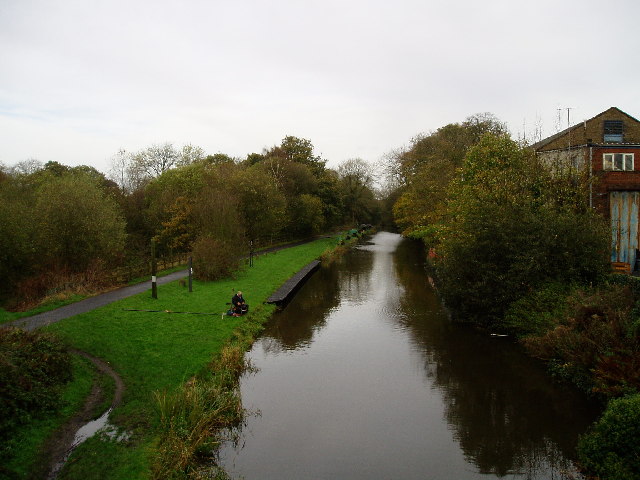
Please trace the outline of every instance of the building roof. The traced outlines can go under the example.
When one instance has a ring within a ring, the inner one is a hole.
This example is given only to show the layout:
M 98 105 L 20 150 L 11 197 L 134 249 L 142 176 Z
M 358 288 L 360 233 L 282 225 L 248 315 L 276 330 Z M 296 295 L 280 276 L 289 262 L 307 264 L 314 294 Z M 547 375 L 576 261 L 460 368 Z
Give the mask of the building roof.
M 549 144 L 562 137 L 567 135 L 580 128 L 587 123 L 597 120 L 600 117 L 608 115 L 614 112 L 617 113 L 622 114 L 635 122 L 640 123 L 637 119 L 616 107 L 610 107 L 610 108 L 589 119 L 579 123 L 531 145 L 531 148 L 537 151 Z

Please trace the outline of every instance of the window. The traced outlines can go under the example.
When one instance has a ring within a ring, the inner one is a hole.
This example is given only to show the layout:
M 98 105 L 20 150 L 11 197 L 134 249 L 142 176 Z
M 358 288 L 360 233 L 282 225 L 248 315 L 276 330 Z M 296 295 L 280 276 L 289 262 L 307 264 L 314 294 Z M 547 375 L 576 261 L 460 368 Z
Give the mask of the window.
M 603 170 L 629 171 L 634 171 L 634 153 L 609 153 L 603 155 Z
M 604 120 L 604 130 L 603 141 L 605 142 L 622 143 L 623 139 L 624 128 L 623 121 L 619 120 Z

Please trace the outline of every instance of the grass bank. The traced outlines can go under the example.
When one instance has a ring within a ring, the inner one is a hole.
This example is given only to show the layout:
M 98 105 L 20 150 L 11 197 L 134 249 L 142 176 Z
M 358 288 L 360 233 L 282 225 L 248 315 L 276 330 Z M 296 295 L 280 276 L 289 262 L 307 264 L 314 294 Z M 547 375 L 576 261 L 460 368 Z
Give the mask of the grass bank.
M 65 290 L 44 298 L 36 307 L 23 311 L 10 311 L 0 307 L 0 325 L 11 321 L 45 312 L 51 311 L 64 306 L 81 301 L 86 298 L 97 295 L 113 289 L 118 288 L 123 285 L 114 285 L 109 288 L 101 290 L 93 291 L 89 294 L 82 294 L 69 290 Z M 182 265 L 158 272 L 158 278 L 177 271 L 185 269 L 187 265 Z M 149 280 L 148 276 L 133 279 L 126 284 L 132 285 L 144 282 Z
M 177 424 L 163 425 L 163 408 L 166 413 L 172 397 L 183 395 L 194 384 L 201 386 L 216 375 L 215 369 L 226 345 L 243 352 L 273 313 L 274 307 L 262 304 L 269 295 L 303 266 L 337 244 L 337 239 L 330 238 L 255 257 L 253 268 L 245 267 L 235 278 L 213 282 L 193 282 L 193 293 L 179 282 L 158 286 L 158 299 L 154 300 L 147 292 L 46 327 L 73 347 L 108 361 L 124 380 L 126 389 L 122 404 L 112 414 L 112 422 L 128 434 L 128 440 L 117 442 L 105 436 L 92 438 L 77 449 L 63 473 L 62 478 L 97 478 L 122 479 L 159 477 L 167 473 L 151 473 L 159 450 L 162 428 L 178 428 Z M 233 293 L 241 289 L 251 308 L 249 316 L 238 318 L 222 316 Z M 185 468 L 174 473 L 178 478 L 190 470 Z M 182 314 L 169 312 L 196 312 L 200 314 Z M 133 311 L 129 310 L 155 310 L 160 312 Z M 194 454 L 202 453 L 198 447 Z M 211 384 L 203 386 L 206 391 Z

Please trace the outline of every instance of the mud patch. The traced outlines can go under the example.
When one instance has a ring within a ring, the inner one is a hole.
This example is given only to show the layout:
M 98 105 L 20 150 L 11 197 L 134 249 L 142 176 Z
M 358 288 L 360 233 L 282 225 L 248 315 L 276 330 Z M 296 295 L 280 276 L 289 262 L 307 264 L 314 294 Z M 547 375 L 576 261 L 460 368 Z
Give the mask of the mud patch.
M 37 472 L 34 478 L 45 478 L 49 480 L 55 479 L 73 450 L 85 440 L 107 425 L 108 416 L 114 408 L 120 404 L 124 391 L 124 384 L 121 378 L 111 367 L 108 363 L 85 352 L 71 349 L 71 352 L 87 359 L 93 364 L 101 375 L 108 375 L 114 380 L 115 388 L 113 399 L 110 406 L 99 418 L 95 420 L 96 410 L 105 402 L 105 393 L 99 381 L 95 381 L 91 391 L 86 399 L 82 409 L 51 436 L 44 448 L 43 458 L 44 458 L 42 470 Z

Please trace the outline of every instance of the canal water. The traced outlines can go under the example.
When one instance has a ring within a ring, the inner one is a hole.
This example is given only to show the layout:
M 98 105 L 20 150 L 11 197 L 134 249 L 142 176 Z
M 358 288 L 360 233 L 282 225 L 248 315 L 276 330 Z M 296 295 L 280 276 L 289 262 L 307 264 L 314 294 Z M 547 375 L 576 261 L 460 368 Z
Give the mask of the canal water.
M 595 419 L 598 412 L 580 393 L 554 383 L 537 362 L 525 356 L 510 340 L 450 322 L 426 276 L 421 246 L 396 234 L 380 232 L 329 266 L 323 266 L 303 287 L 285 309 L 277 314 L 248 354 L 258 372 L 242 377 L 241 390 L 244 407 L 251 411 L 235 442 L 222 447 L 219 462 L 233 478 L 257 479 L 552 479 L 573 478 L 576 439 Z

